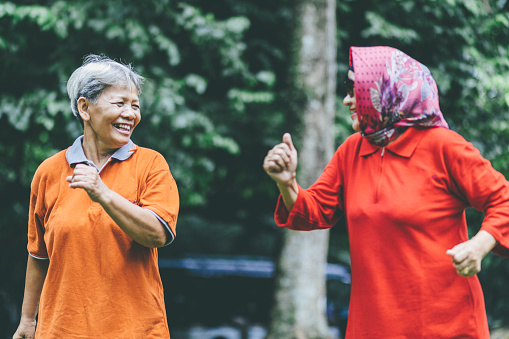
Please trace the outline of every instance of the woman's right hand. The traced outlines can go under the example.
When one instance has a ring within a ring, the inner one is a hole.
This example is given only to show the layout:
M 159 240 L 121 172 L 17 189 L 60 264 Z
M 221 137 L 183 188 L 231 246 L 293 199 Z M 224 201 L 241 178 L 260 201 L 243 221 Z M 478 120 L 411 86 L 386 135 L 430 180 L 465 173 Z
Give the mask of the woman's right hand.
M 264 169 L 271 178 L 276 181 L 282 197 L 287 211 L 291 211 L 298 197 L 299 187 L 296 180 L 296 173 L 298 161 L 297 152 L 293 144 L 290 133 L 285 133 L 283 136 L 283 142 L 273 147 L 268 153 L 264 160 L 263 167 Z
M 35 320 L 31 321 L 27 320 L 26 321 L 22 319 L 15 333 L 12 338 L 15 339 L 34 339 L 35 335 L 36 326 L 36 322 Z
M 264 160 L 263 167 L 267 174 L 280 185 L 285 186 L 292 186 L 296 181 L 296 172 L 298 161 L 297 151 L 293 144 L 291 136 L 289 133 L 284 133 L 282 140 L 283 142 L 273 147 L 267 154 Z

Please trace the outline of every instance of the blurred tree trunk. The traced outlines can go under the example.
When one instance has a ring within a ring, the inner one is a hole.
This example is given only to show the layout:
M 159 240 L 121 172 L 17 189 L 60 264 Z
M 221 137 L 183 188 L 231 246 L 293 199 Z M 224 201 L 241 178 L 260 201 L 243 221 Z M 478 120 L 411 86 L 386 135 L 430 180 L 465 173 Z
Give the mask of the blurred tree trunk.
M 290 84 L 291 95 L 289 99 L 290 107 L 301 117 L 301 127 L 294 139 L 301 145 L 299 151 L 299 167 L 298 180 L 302 187 L 307 188 L 317 179 L 332 156 L 334 151 L 333 123 L 335 108 L 336 76 L 336 33 L 335 0 L 300 0 L 295 2 L 295 13 L 294 18 L 296 26 L 294 32 Z M 293 338 L 297 339 L 318 338 L 330 338 L 326 316 L 325 272 L 329 235 L 329 231 L 300 232 L 284 230 L 283 248 L 279 259 L 276 277 L 275 301 L 268 338 L 273 339 Z

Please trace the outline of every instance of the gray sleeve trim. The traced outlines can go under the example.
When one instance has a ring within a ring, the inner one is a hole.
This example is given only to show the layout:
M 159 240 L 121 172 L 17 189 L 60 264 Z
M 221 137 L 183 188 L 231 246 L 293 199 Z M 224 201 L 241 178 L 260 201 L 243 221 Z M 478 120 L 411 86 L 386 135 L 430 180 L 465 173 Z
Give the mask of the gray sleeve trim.
M 163 225 L 168 232 L 169 234 L 167 241 L 162 247 L 164 247 L 172 243 L 175 238 L 175 236 L 170 227 L 169 224 L 156 213 L 153 211 L 147 208 L 145 208 L 149 211 L 153 213 L 156 217 Z
M 43 257 L 38 257 L 30 253 L 29 254 L 29 255 L 36 259 L 43 260 L 49 260 L 49 258 Z

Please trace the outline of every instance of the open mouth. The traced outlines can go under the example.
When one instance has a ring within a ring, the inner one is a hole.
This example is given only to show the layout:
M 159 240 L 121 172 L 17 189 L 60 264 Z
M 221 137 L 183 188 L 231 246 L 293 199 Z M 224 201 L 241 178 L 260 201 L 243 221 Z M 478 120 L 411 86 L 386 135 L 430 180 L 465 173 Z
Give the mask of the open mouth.
M 114 124 L 113 126 L 117 129 L 125 133 L 126 132 L 130 132 L 132 127 L 132 126 L 128 124 Z

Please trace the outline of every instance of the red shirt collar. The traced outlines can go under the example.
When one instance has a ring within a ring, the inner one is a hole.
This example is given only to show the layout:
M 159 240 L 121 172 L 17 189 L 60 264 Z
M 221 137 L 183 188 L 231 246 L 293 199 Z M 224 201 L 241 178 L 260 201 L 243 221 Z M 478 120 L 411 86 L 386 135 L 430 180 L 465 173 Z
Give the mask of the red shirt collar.
M 397 139 L 393 142 L 386 146 L 384 148 L 394 154 L 406 158 L 410 158 L 414 152 L 421 140 L 425 133 L 423 129 L 416 128 L 410 127 Z M 360 156 L 368 156 L 375 153 L 383 147 L 377 146 L 370 143 L 363 137 L 360 152 Z

